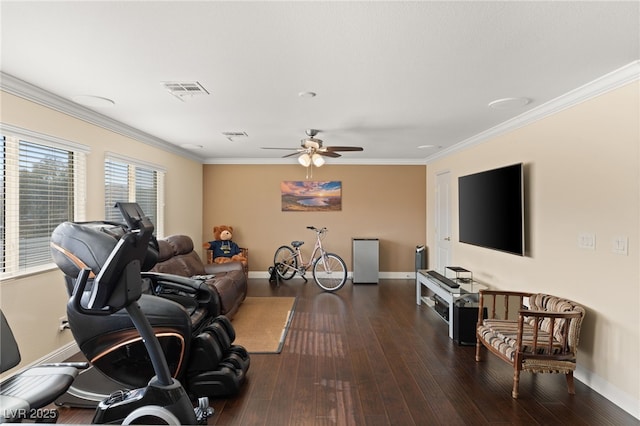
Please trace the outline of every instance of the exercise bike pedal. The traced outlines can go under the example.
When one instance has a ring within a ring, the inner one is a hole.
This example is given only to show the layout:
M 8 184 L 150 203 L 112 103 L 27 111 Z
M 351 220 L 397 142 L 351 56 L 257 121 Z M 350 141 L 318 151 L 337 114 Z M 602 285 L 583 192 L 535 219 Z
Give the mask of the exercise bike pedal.
M 202 425 L 206 424 L 209 417 L 213 416 L 215 412 L 213 408 L 209 404 L 209 397 L 199 397 L 198 400 L 198 407 L 195 407 L 194 410 L 196 416 L 197 424 Z

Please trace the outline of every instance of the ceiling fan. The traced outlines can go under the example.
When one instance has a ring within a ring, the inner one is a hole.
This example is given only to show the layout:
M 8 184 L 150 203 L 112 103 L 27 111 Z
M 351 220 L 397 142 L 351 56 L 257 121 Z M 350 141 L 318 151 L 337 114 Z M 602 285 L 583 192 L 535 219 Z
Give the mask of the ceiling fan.
M 325 163 L 324 157 L 331 157 L 335 158 L 340 157 L 339 151 L 363 151 L 363 147 L 347 146 L 323 146 L 323 141 L 315 137 L 319 132 L 319 130 L 313 129 L 307 129 L 305 132 L 308 137 L 301 140 L 301 148 L 279 148 L 263 147 L 263 149 L 274 149 L 295 150 L 295 152 L 283 156 L 283 158 L 300 154 L 297 161 L 304 167 L 314 166 L 319 167 Z

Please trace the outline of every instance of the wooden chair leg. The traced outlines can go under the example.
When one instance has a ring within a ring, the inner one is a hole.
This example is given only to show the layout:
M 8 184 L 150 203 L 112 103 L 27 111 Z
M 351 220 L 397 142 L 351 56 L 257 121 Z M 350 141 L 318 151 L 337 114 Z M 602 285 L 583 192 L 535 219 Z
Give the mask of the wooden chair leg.
M 513 387 L 512 392 L 512 396 L 513 400 L 518 398 L 519 378 L 520 374 L 520 370 L 516 368 L 514 370 Z
M 481 360 L 480 353 L 482 344 L 480 343 L 480 339 L 478 338 L 477 337 L 475 358 L 476 362 L 482 361 Z
M 518 398 L 519 390 L 519 382 L 522 363 L 521 358 L 516 354 L 514 362 L 514 372 L 513 383 L 512 396 L 513 400 Z
M 566 375 L 565 375 L 568 388 L 568 393 L 572 395 L 576 394 L 575 393 L 575 386 L 573 376 L 573 371 L 566 373 Z

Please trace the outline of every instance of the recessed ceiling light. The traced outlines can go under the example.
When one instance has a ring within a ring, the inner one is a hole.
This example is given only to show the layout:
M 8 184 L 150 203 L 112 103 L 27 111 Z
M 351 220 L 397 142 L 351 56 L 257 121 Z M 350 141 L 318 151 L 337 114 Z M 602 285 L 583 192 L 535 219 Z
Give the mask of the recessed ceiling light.
M 184 144 L 181 144 L 180 147 L 190 150 L 198 150 L 203 148 L 203 145 L 194 144 L 188 143 Z
M 488 105 L 489 108 L 496 109 L 507 109 L 523 107 L 531 102 L 530 98 L 521 97 L 511 97 L 509 98 L 504 98 L 492 101 Z
M 299 97 L 308 98 L 312 98 L 316 96 L 317 95 L 315 92 L 309 91 L 305 91 L 303 92 L 299 92 L 298 95 Z
M 417 147 L 420 149 L 424 149 L 437 148 L 441 148 L 441 146 L 431 145 L 432 144 L 428 144 L 424 145 L 421 145 Z
M 77 103 L 85 106 L 94 107 L 111 107 L 115 105 L 114 101 L 110 99 L 102 97 L 90 95 L 77 95 L 72 97 L 72 100 Z

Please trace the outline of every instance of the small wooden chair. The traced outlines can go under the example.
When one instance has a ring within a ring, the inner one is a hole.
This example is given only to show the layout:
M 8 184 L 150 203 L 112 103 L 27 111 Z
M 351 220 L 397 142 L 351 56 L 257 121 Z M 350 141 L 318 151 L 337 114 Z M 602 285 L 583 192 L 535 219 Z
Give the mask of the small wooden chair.
M 576 367 L 577 349 L 581 325 L 585 312 L 582 306 L 569 300 L 545 294 L 488 290 L 480 290 L 480 308 L 486 307 L 489 314 L 485 320 L 480 313 L 484 310 L 479 308 L 477 327 L 476 361 L 481 361 L 481 350 L 482 344 L 492 353 L 514 367 L 512 397 L 517 399 L 520 374 L 522 370 L 537 373 L 559 373 L 565 375 L 569 394 L 575 394 L 573 372 Z M 524 298 L 527 298 L 529 307 L 525 307 Z M 513 306 L 514 301 L 518 304 Z

